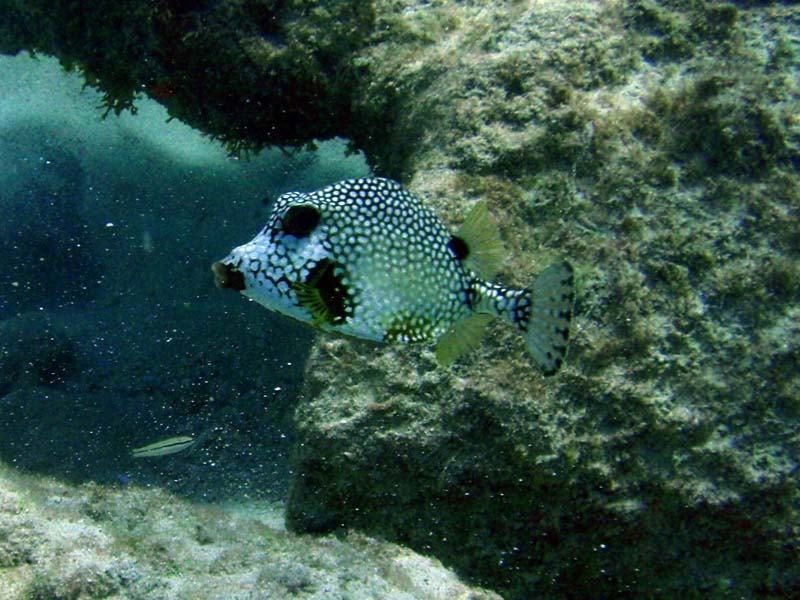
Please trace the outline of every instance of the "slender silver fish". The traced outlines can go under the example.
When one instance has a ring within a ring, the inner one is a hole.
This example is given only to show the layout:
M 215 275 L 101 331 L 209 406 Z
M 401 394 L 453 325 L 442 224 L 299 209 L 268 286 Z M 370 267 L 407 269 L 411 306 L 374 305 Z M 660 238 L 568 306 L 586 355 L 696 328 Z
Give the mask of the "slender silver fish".
M 152 443 L 148 445 L 133 449 L 132 454 L 133 458 L 157 457 L 176 453 L 187 449 L 194 444 L 194 438 L 189 436 L 175 436 Z

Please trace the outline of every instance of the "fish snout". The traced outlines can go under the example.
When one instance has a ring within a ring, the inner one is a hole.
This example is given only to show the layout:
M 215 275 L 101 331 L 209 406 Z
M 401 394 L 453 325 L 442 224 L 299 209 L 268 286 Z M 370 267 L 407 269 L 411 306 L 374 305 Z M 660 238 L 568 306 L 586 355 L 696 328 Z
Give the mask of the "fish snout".
M 245 289 L 245 282 L 243 273 L 229 264 L 218 261 L 212 264 L 211 268 L 214 274 L 216 285 L 221 288 L 229 288 L 237 291 L 241 291 Z

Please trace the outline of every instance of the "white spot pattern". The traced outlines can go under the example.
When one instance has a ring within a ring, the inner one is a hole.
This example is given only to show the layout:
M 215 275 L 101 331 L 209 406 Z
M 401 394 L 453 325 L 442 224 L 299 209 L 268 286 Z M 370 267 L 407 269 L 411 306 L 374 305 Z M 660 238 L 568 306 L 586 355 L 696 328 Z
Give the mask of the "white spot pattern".
M 245 275 L 247 283 L 244 294 L 269 308 L 307 322 L 313 321 L 310 314 L 299 302 L 291 285 L 304 281 L 315 264 L 323 258 L 343 267 L 341 277 L 352 297 L 352 314 L 341 324 L 319 324 L 322 328 L 376 340 L 402 339 L 412 341 L 436 338 L 454 323 L 472 313 L 467 301 L 474 276 L 447 246 L 452 236 L 440 219 L 416 197 L 390 179 L 366 178 L 342 181 L 311 193 L 290 192 L 277 199 L 265 228 L 250 242 L 234 250 L 225 261 L 238 267 Z M 320 221 L 308 237 L 298 238 L 282 231 L 283 219 L 290 207 L 300 205 L 311 206 L 321 213 Z

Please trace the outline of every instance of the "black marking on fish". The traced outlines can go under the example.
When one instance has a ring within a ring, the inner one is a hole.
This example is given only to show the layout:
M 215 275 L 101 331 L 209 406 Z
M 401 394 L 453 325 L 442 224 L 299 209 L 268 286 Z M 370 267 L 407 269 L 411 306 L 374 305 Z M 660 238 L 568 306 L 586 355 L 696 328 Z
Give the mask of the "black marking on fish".
M 303 238 L 309 236 L 319 223 L 321 218 L 321 215 L 318 209 L 309 205 L 297 205 L 289 208 L 283 218 L 282 227 L 283 232 L 298 238 Z
M 458 260 L 465 260 L 469 256 L 470 252 L 469 246 L 464 239 L 454 235 L 449 239 L 448 246 Z
M 215 275 L 215 283 L 221 288 L 226 288 L 241 291 L 245 289 L 245 282 L 243 274 L 232 265 L 220 262 L 215 262 L 212 266 L 212 270 Z

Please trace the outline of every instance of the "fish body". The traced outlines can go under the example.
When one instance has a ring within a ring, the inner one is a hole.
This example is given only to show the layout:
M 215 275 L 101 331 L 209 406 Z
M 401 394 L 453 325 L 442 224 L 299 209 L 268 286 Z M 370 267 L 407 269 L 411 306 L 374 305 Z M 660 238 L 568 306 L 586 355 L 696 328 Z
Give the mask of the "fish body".
M 134 458 L 142 458 L 157 457 L 176 453 L 187 449 L 194 445 L 195 439 L 189 436 L 175 436 L 155 442 L 145 446 L 134 448 L 131 453 Z
M 289 192 L 277 199 L 265 227 L 253 240 L 232 250 L 228 256 L 212 265 L 218 286 L 235 289 L 265 307 L 323 330 L 381 342 L 421 342 L 438 340 L 437 355 L 445 364 L 474 346 L 490 316 L 502 316 L 523 332 L 534 360 L 548 373 L 556 372 L 565 357 L 573 297 L 571 268 L 566 262 L 547 268 L 530 289 L 516 290 L 488 282 L 477 274 L 482 265 L 492 267 L 502 258 L 495 226 L 486 218 L 484 205 L 465 223 L 465 235 L 452 235 L 443 222 L 415 196 L 390 179 L 365 178 L 342 181 L 311 193 Z

